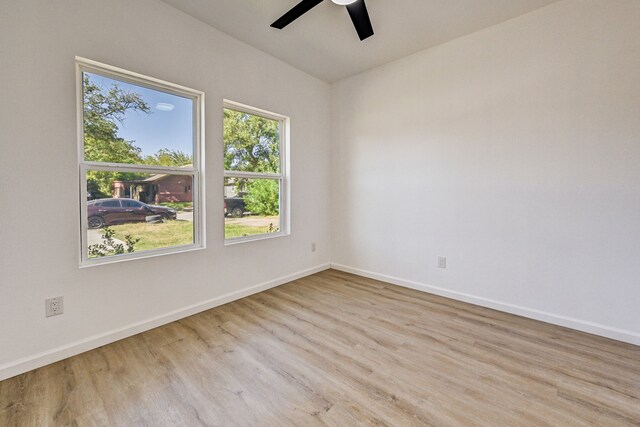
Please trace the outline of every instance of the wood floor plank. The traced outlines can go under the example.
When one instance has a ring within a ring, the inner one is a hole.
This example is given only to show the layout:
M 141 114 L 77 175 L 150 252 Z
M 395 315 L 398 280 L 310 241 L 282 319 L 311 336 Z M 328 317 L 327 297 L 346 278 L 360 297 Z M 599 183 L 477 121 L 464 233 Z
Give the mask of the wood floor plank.
M 333 270 L 328 270 L 0 382 L 0 426 L 379 426 L 640 426 L 640 347 L 635 346 Z

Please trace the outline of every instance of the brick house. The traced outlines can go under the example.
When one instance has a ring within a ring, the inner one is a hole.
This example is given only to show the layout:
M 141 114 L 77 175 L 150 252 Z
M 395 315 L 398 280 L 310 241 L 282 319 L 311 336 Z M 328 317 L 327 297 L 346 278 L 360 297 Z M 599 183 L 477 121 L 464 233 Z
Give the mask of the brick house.
M 192 202 L 192 177 L 189 175 L 165 174 L 158 174 L 142 180 L 122 181 L 114 181 L 113 186 L 113 197 L 118 198 L 130 198 L 151 204 L 156 204 L 166 202 Z

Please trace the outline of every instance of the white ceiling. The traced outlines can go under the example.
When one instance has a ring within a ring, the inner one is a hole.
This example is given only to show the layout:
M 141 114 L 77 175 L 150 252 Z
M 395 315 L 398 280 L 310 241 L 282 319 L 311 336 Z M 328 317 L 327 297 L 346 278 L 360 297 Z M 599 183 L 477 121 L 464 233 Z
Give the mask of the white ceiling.
M 376 34 L 362 43 L 358 38 L 345 7 L 326 0 L 283 30 L 272 29 L 269 25 L 296 4 L 300 0 L 161 0 L 166 3 L 230 35 L 278 58 L 293 66 L 327 82 L 332 82 L 496 24 L 558 1 L 554 0 L 365 0 Z

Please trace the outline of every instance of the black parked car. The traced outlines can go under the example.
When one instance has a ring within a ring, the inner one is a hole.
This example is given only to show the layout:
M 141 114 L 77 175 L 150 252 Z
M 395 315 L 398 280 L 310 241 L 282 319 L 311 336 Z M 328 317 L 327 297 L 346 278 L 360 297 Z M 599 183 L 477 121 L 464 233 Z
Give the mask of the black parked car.
M 232 217 L 242 217 L 246 210 L 244 199 L 240 195 L 235 197 L 225 197 L 224 201 L 225 203 L 225 215 L 228 215 Z
M 136 200 L 124 198 L 120 199 L 114 198 L 108 198 L 104 199 L 98 199 L 87 202 L 87 215 L 88 219 L 87 223 L 89 228 L 100 228 L 110 225 L 134 222 L 147 222 L 147 217 L 154 216 L 159 216 L 164 220 L 173 219 L 177 219 L 177 213 L 175 209 L 160 206 L 150 205 L 144 203 Z

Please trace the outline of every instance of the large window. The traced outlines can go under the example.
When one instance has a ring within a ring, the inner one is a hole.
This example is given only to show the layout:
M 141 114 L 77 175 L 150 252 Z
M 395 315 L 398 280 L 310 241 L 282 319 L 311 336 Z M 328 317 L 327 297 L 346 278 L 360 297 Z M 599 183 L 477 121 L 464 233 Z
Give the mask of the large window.
M 202 153 L 202 119 L 204 96 L 201 92 L 76 57 L 78 86 L 78 106 L 81 225 L 81 265 L 89 265 L 204 248 L 203 224 Z
M 228 101 L 224 105 L 224 179 L 225 237 L 227 243 L 233 243 L 288 234 L 287 173 L 286 150 L 288 119 L 283 116 Z

